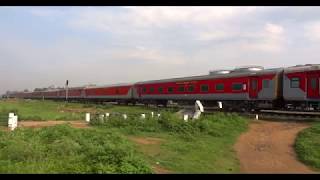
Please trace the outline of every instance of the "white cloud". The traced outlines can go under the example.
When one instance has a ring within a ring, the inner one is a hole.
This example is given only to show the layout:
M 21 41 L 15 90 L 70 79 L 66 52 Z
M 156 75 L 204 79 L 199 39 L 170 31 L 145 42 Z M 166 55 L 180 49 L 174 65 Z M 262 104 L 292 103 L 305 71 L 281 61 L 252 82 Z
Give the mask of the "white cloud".
M 282 26 L 270 23 L 267 23 L 265 26 L 264 30 L 261 34 L 261 38 L 259 39 L 257 43 L 252 43 L 251 46 L 255 46 L 254 48 L 258 49 L 262 51 L 278 52 L 282 51 L 285 47 L 285 40 L 284 29 Z
M 135 48 L 137 49 L 129 49 L 113 50 L 110 54 L 110 58 L 117 60 L 126 60 L 143 61 L 143 63 L 152 64 L 173 65 L 180 65 L 185 63 L 188 59 L 187 57 L 178 53 L 174 53 L 166 52 L 156 49 L 147 48 L 142 46 L 139 46 Z
M 304 33 L 305 37 L 312 41 L 319 41 L 320 39 L 320 21 L 318 21 L 314 22 L 306 23 L 306 24 L 304 28 L 305 32 Z
M 230 38 L 235 36 L 235 34 L 231 32 L 229 32 L 218 30 L 213 30 L 215 31 L 210 31 L 200 32 L 198 38 L 197 36 L 196 40 L 206 41 L 217 40 L 223 39 Z
M 67 11 L 62 10 L 64 9 L 60 9 L 52 7 L 31 7 L 27 8 L 28 9 L 26 10 L 30 13 L 35 16 L 46 17 L 50 17 L 63 16 L 67 13 L 69 12 Z
M 75 16 L 69 23 L 73 26 L 94 29 L 98 31 L 109 31 L 113 29 L 120 30 L 124 27 L 139 28 L 149 28 L 153 27 L 160 28 L 181 24 L 188 24 L 206 26 L 210 23 L 214 23 L 220 21 L 226 20 L 235 17 L 240 14 L 245 14 L 253 12 L 257 8 L 253 7 L 125 7 L 121 9 L 121 13 L 116 13 L 103 9 L 95 8 L 91 8 L 85 9 Z
M 275 35 L 279 35 L 283 33 L 284 30 L 282 26 L 270 23 L 267 23 L 265 27 L 265 30 L 270 33 Z

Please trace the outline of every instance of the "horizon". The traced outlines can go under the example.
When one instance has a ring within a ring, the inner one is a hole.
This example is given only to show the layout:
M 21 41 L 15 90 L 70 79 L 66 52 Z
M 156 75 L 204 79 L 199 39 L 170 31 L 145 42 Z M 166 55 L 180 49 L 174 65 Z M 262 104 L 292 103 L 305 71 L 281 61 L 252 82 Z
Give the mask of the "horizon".
M 2 41 L 0 48 L 1 59 L 0 94 L 10 91 L 22 91 L 27 88 L 30 92 L 37 88 L 43 88 L 53 85 L 63 87 L 68 79 L 71 87 L 82 86 L 88 84 L 104 85 L 204 75 L 214 70 L 223 69 L 233 69 L 240 66 L 253 65 L 262 66 L 266 69 L 273 68 L 294 66 L 300 64 L 319 64 L 320 32 L 320 7 L 235 7 L 129 7 L 121 6 L 119 7 L 0 7 L 0 20 L 2 27 L 0 34 Z

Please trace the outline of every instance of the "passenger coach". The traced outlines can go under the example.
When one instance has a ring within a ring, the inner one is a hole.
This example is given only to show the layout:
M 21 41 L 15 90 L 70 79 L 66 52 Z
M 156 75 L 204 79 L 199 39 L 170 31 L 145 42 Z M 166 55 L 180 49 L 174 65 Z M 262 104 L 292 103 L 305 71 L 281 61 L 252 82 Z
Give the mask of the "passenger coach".
M 254 108 L 254 106 L 258 107 L 271 108 L 275 105 L 276 100 L 281 96 L 281 86 L 282 80 L 281 80 L 283 69 L 281 68 L 264 70 L 262 67 L 248 67 L 246 68 L 240 68 L 230 71 L 226 70 L 210 72 L 209 75 L 159 80 L 152 81 L 138 82 L 135 86 L 137 89 L 137 96 L 140 101 L 150 103 L 165 104 L 170 100 L 178 101 L 181 103 L 193 102 L 196 100 L 201 100 L 205 103 L 209 104 L 221 101 L 230 108 Z

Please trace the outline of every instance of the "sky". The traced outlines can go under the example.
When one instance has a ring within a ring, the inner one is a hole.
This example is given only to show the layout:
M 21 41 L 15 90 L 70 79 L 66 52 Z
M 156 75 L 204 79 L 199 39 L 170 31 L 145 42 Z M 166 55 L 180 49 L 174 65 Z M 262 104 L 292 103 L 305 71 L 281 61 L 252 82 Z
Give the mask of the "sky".
M 246 6 L 188 7 L 148 7 L 121 6 L 101 7 L 34 7 L 0 7 L 0 95 L 8 90 L 32 90 L 37 87 L 64 86 L 66 80 L 69 79 L 69 86 L 78 86 L 90 84 L 102 85 L 120 83 L 208 74 L 210 70 L 225 69 L 232 69 L 236 67 L 251 65 L 257 65 L 268 68 L 293 66 L 299 64 L 309 64 L 320 63 L 320 7 L 262 7 Z

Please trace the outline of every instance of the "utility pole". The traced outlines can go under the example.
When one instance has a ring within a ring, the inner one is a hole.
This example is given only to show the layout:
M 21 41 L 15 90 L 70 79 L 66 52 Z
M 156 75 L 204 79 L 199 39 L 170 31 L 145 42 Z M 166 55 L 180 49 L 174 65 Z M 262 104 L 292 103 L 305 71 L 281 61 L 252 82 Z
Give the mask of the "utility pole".
M 68 86 L 69 82 L 70 81 L 66 80 L 66 101 L 68 101 Z

